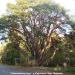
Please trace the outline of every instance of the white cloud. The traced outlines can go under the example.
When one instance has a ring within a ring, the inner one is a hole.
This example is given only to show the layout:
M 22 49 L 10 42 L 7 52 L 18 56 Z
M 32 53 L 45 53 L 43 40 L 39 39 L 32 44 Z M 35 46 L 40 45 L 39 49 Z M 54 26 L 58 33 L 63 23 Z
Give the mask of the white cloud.
M 75 13 L 75 0 L 53 0 L 54 2 L 64 7 L 65 9 L 70 10 L 69 14 L 74 15 L 75 15 L 74 11 Z
M 8 1 L 9 0 L 0 0 L 0 15 L 4 13 L 6 9 L 6 5 Z
M 0 0 L 0 16 L 4 13 L 6 12 L 7 4 L 9 2 L 14 3 L 16 1 L 14 0 Z

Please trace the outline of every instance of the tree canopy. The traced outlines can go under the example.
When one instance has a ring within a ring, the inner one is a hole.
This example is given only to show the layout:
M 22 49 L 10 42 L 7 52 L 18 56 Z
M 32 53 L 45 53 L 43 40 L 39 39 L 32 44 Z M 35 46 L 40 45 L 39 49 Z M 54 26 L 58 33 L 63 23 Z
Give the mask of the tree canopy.
M 63 49 L 64 49 L 65 53 L 66 52 L 65 48 L 64 47 L 65 47 L 65 43 L 67 44 L 66 42 L 62 42 L 65 41 L 62 39 L 66 37 L 66 34 L 68 37 L 73 30 L 70 24 L 68 24 L 69 22 L 69 18 L 67 14 L 66 13 L 65 9 L 64 9 L 61 7 L 53 3 L 52 4 L 50 0 L 16 0 L 16 4 L 10 4 L 10 3 L 7 5 L 8 7 L 7 11 L 9 15 L 5 16 L 7 17 L 3 19 L 0 23 L 5 24 L 7 26 L 9 39 L 14 45 L 15 48 L 21 50 L 22 53 L 28 51 L 29 53 L 30 51 L 34 60 L 35 58 L 36 64 L 37 65 L 42 65 L 49 64 L 54 58 L 57 54 L 55 53 L 57 53 L 61 50 L 62 53 Z M 25 43 L 24 44 L 25 50 L 22 50 L 20 47 L 21 42 Z M 61 47 L 61 46 L 63 46 L 62 50 Z

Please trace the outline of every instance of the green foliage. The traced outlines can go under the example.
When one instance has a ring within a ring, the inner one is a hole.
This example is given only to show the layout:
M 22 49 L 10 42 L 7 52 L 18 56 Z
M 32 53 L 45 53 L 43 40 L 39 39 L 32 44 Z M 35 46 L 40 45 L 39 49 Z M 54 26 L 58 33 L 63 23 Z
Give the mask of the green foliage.
M 25 10 L 29 8 L 30 6 L 31 8 L 31 2 L 30 2 L 27 0 L 17 0 L 16 4 L 12 4 L 8 3 L 7 7 L 8 5 L 8 7 L 7 11 L 11 14 L 13 14 L 17 16 L 21 16 L 19 17 L 23 16 L 21 17 L 28 16 L 28 13 L 25 13 Z
M 8 64 L 15 64 L 16 61 L 15 60 L 16 58 L 20 58 L 20 54 L 19 50 L 17 50 L 15 49 L 13 44 L 12 43 L 8 43 L 3 53 L 2 60 L 3 63 Z M 20 59 L 19 62 L 17 63 L 20 63 Z
M 0 32 L 4 33 L 6 28 L 8 28 L 8 25 L 7 18 L 8 20 L 7 16 L 2 16 L 0 19 Z
M 0 20 L 1 24 L 9 26 L 8 27 L 9 32 L 8 36 L 10 37 L 8 37 L 11 43 L 8 43 L 5 49 L 5 51 L 3 56 L 3 60 L 6 59 L 8 60 L 4 61 L 9 64 L 15 64 L 15 59 L 16 57 L 21 58 L 21 63 L 27 64 L 28 62 L 29 57 L 33 57 L 33 59 L 35 59 L 39 66 L 40 65 L 46 64 L 44 65 L 48 66 L 52 66 L 61 65 L 65 62 L 70 61 L 65 59 L 68 58 L 72 61 L 70 64 L 74 64 L 74 60 L 72 58 L 74 57 L 73 53 L 71 56 L 70 51 L 71 49 L 74 53 L 75 51 L 75 46 L 74 48 L 75 42 L 73 42 L 75 38 L 74 34 L 69 36 L 64 35 L 66 36 L 63 38 L 58 36 L 58 35 L 55 31 L 55 29 L 59 29 L 58 28 L 62 30 L 60 25 L 64 23 L 64 25 L 67 21 L 66 19 L 65 22 L 63 22 L 62 23 L 61 18 L 64 17 L 67 19 L 68 17 L 65 13 L 64 9 L 61 7 L 57 5 L 52 4 L 50 3 L 49 5 L 50 0 L 15 0 L 17 1 L 16 4 L 8 4 L 8 11 L 9 15 L 5 17 L 4 17 Z M 57 14 L 54 16 L 52 16 L 52 14 Z M 27 27 L 29 28 L 31 29 L 27 29 Z M 51 60 L 52 55 L 53 57 Z M 59 25 L 58 23 L 59 21 Z

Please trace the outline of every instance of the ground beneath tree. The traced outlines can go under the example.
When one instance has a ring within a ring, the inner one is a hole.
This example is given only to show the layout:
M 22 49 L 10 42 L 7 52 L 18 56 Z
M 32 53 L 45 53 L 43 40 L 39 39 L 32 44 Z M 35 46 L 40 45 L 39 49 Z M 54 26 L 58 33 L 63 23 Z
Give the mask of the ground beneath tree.
M 23 71 L 31 73 L 54 73 L 49 67 L 28 67 L 16 66 L 12 67 L 11 65 L 11 67 L 16 69 L 20 71 L 22 70 Z M 57 73 L 61 73 L 59 74 L 50 74 L 51 75 L 75 75 L 75 74 L 66 73 L 60 74 L 63 72 L 54 72 Z M 46 74 L 44 74 L 44 75 L 45 75 Z M 48 74 L 48 75 L 49 75 L 49 74 Z

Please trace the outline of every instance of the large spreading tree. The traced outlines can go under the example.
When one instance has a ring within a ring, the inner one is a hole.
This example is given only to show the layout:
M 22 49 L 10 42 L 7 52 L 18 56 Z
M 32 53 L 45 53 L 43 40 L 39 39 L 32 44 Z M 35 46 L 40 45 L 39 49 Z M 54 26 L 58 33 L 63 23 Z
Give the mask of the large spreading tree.
M 59 7 L 59 6 L 52 3 L 51 2 L 50 0 L 45 0 L 47 1 L 43 0 L 16 0 L 16 4 L 10 4 L 9 2 L 8 6 L 8 10 L 7 8 L 8 12 L 7 19 L 6 18 L 8 28 L 9 32 L 8 30 L 10 40 L 13 42 L 17 49 L 18 46 L 19 48 L 20 40 L 22 40 L 25 44 L 25 46 L 27 50 L 31 52 L 33 57 L 34 57 L 36 61 L 36 65 L 42 65 L 46 64 L 51 60 L 53 59 L 57 51 L 59 51 L 59 48 L 57 47 L 57 43 L 62 40 L 60 40 L 60 36 L 64 36 L 65 34 L 69 34 L 70 32 L 71 31 L 72 31 L 71 27 L 67 23 L 69 19 L 69 18 L 66 14 L 64 9 L 61 7 Z M 67 31 L 65 27 L 66 27 L 69 26 L 68 30 L 69 29 L 71 30 Z M 48 51 L 49 52 L 52 47 L 53 49 L 49 55 Z

